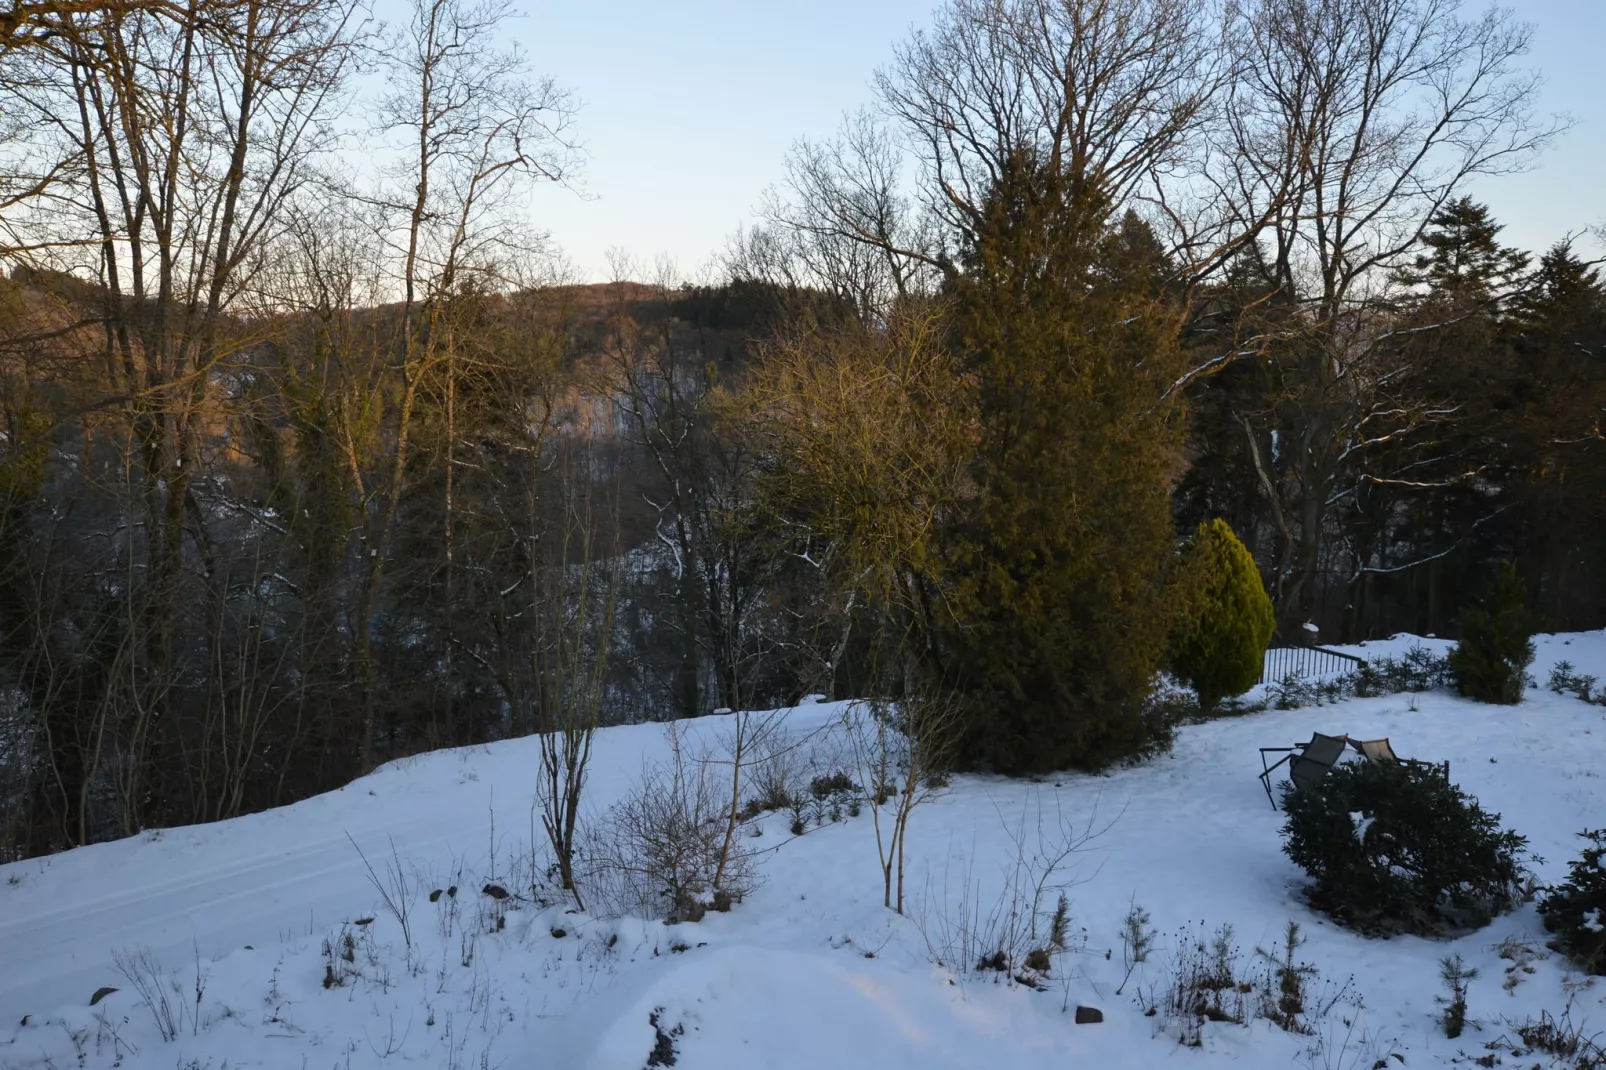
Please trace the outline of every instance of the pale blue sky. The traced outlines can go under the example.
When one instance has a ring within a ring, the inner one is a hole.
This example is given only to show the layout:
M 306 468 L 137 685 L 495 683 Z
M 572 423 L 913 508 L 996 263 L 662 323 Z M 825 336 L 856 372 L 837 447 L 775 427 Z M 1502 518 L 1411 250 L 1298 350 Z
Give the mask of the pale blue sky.
M 678 0 L 526 0 L 526 15 L 512 28 L 536 70 L 553 75 L 583 102 L 576 129 L 589 154 L 584 181 L 590 200 L 552 189 L 536 195 L 535 222 L 550 231 L 584 278 L 604 278 L 606 249 L 620 246 L 645 263 L 666 254 L 692 275 L 751 214 L 764 188 L 780 179 L 783 155 L 797 137 L 828 135 L 843 113 L 871 100 L 870 77 L 912 25 L 926 22 L 934 0 Z M 1606 222 L 1606 0 L 1510 0 L 1516 16 L 1536 27 L 1529 64 L 1545 75 L 1540 110 L 1571 113 L 1578 122 L 1529 174 L 1484 180 L 1472 189 L 1507 224 L 1506 241 L 1540 250 L 1570 231 Z

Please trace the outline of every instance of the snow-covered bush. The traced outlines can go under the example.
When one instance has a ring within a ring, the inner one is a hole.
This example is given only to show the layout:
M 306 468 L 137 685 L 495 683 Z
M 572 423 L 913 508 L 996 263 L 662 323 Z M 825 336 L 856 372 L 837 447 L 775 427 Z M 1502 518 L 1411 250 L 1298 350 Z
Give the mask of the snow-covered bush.
M 1500 826 L 1498 814 L 1490 814 L 1452 783 L 1442 767 L 1416 762 L 1353 762 L 1341 765 L 1315 784 L 1285 791 L 1284 852 L 1311 877 L 1310 904 L 1346 925 L 1364 932 L 1431 934 L 1478 929 L 1519 901 L 1525 871 L 1521 861 L 1527 840 Z
M 811 778 L 809 789 L 814 798 L 824 801 L 837 797 L 845 799 L 860 794 L 860 789 L 847 772 L 839 769 Z
M 1514 567 L 1507 561 L 1502 565 L 1494 585 L 1480 603 L 1467 606 L 1461 615 L 1459 643 L 1450 653 L 1450 665 L 1461 694 L 1479 701 L 1502 704 L 1514 704 L 1521 701 L 1527 678 L 1527 669 L 1536 654 L 1532 638 L 1534 622 L 1526 607 L 1526 590 Z
M 1145 722 L 1150 745 L 1130 760 L 1134 764 L 1170 752 L 1174 745 L 1177 726 L 1188 723 L 1202 723 L 1215 717 L 1245 712 L 1244 708 L 1231 699 L 1212 710 L 1204 711 L 1193 691 L 1168 674 L 1161 674 L 1145 702 L 1141 715 Z
M 1546 892 L 1538 907 L 1547 929 L 1556 934 L 1552 946 L 1566 954 L 1582 968 L 1592 973 L 1606 975 L 1606 829 L 1597 829 L 1579 834 L 1590 843 L 1571 864 L 1568 880 Z

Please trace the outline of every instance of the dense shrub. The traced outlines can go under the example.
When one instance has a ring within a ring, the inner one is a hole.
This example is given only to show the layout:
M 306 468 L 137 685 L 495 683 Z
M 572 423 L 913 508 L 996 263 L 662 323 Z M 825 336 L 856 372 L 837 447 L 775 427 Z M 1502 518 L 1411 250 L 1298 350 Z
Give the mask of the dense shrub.
M 1311 878 L 1310 903 L 1346 925 L 1368 933 L 1408 932 L 1430 934 L 1476 929 L 1520 899 L 1525 838 L 1500 827 L 1498 814 L 1489 814 L 1455 785 L 1441 767 L 1415 762 L 1343 763 L 1315 785 L 1285 792 L 1284 850 Z
M 1571 864 L 1568 880 L 1547 892 L 1538 907 L 1547 929 L 1556 934 L 1553 946 L 1566 954 L 1582 968 L 1594 974 L 1606 974 L 1606 828 L 1580 833 L 1590 844 Z
M 1461 618 L 1459 643 L 1450 653 L 1450 664 L 1458 688 L 1464 696 L 1488 703 L 1515 704 L 1521 700 L 1526 682 L 1526 672 L 1536 653 L 1532 640 L 1533 620 L 1526 607 L 1526 590 L 1514 567 L 1506 561 L 1501 566 L 1493 585 L 1482 601 L 1464 608 Z
M 1180 629 L 1171 656 L 1173 672 L 1195 689 L 1202 711 L 1212 711 L 1223 698 L 1245 692 L 1260 680 L 1266 647 L 1274 630 L 1274 610 L 1251 555 L 1223 519 L 1201 524 L 1183 559 L 1184 584 L 1193 592 L 1193 611 Z
M 824 800 L 834 796 L 850 796 L 860 793 L 860 788 L 847 773 L 841 770 L 837 770 L 830 773 L 816 776 L 810 781 L 810 792 L 815 799 Z

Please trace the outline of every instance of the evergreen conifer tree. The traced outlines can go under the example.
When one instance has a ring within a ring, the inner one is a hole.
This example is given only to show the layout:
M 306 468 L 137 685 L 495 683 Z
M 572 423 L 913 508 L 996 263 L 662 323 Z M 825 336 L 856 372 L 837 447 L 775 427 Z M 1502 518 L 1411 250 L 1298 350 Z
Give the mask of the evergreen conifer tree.
M 1521 346 L 1530 352 L 1599 321 L 1606 302 L 1598 269 L 1578 256 L 1569 241 L 1562 241 L 1547 250 L 1524 290 L 1513 302 L 1512 326 Z
M 1433 293 L 1457 302 L 1483 302 L 1495 297 L 1521 277 L 1529 262 L 1528 254 L 1498 244 L 1498 235 L 1504 226 L 1494 221 L 1487 207 L 1464 196 L 1444 206 L 1429 218 L 1430 229 L 1421 238 L 1426 250 L 1415 258 L 1411 266 L 1398 272 L 1400 280 L 1408 285 L 1427 284 Z
M 1521 701 L 1526 681 L 1526 671 L 1535 654 L 1532 619 L 1527 609 L 1526 589 L 1511 562 L 1503 562 L 1492 587 L 1480 604 L 1469 605 L 1462 613 L 1460 640 L 1450 655 L 1450 665 L 1460 691 L 1464 696 L 1488 703 L 1513 704 Z
M 952 346 L 976 381 L 979 446 L 972 466 L 976 496 L 945 530 L 948 617 L 932 644 L 937 670 L 969 694 L 971 714 L 964 755 L 973 764 L 1011 773 L 1096 765 L 1141 751 L 1155 741 L 1142 712 L 1174 622 L 1166 588 L 1174 545 L 1167 493 L 1179 446 L 1178 411 L 1158 399 L 1179 370 L 1177 318 L 1155 288 L 1165 266 L 1152 235 L 1134 215 L 1110 226 L 1104 197 L 1024 149 L 1010 157 L 949 281 Z

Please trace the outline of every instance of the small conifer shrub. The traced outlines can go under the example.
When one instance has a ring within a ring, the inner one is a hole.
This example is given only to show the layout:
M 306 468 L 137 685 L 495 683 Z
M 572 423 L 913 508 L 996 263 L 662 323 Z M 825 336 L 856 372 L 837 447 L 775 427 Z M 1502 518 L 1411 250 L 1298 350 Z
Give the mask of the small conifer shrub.
M 1471 981 L 1477 978 L 1479 971 L 1467 965 L 1458 953 L 1441 958 L 1440 976 L 1447 994 L 1437 1000 L 1443 1008 L 1441 1016 L 1441 1025 L 1447 1038 L 1454 1039 L 1460 1037 L 1467 1023 L 1467 994 Z
M 1338 765 L 1323 779 L 1302 789 L 1285 791 L 1284 852 L 1311 877 L 1310 904 L 1358 931 L 1376 934 L 1403 932 L 1431 935 L 1476 930 L 1516 904 L 1522 896 L 1524 838 L 1500 826 L 1498 814 L 1488 813 L 1450 781 L 1443 768 L 1423 762 L 1353 762 Z
M 1274 630 L 1274 610 L 1251 555 L 1224 520 L 1218 518 L 1200 525 L 1185 553 L 1183 564 L 1184 587 L 1192 593 L 1192 611 L 1179 630 L 1171 660 L 1174 673 L 1196 691 L 1202 711 L 1211 711 L 1226 697 L 1241 694 L 1259 682 L 1266 649 Z
M 1556 934 L 1552 945 L 1590 973 L 1606 975 L 1606 829 L 1597 829 L 1579 834 L 1590 844 L 1571 862 L 1568 880 L 1546 892 L 1538 907 L 1547 929 Z
M 1458 689 L 1463 696 L 1488 703 L 1513 704 L 1521 701 L 1526 681 L 1527 670 L 1536 653 L 1532 640 L 1534 623 L 1526 608 L 1526 590 L 1511 562 L 1503 562 L 1492 587 L 1480 603 L 1467 606 L 1461 614 L 1459 643 L 1450 653 L 1450 667 Z

